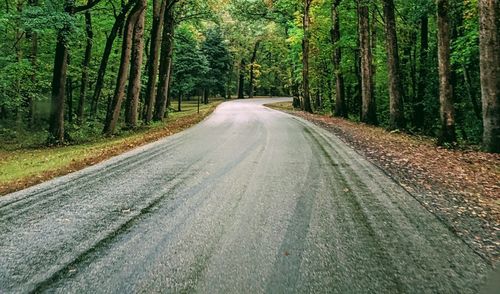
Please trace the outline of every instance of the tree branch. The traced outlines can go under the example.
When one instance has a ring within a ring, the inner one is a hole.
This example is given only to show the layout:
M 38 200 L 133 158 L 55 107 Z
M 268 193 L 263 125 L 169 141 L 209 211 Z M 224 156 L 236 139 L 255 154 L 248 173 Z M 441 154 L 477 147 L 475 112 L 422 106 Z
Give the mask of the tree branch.
M 89 0 L 87 4 L 85 5 L 74 7 L 71 12 L 75 14 L 81 12 L 88 10 L 92 8 L 100 2 L 102 1 L 100 0 Z

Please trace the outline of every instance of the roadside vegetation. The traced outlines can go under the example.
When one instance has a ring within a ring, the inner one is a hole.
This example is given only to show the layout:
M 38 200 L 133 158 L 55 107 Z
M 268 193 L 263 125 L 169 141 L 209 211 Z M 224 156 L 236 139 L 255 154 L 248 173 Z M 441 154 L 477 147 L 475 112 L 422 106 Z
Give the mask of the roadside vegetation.
M 471 147 L 493 153 L 500 152 L 500 86 L 499 1 L 475 0 L 433 0 L 411 1 L 377 0 L 280 0 L 274 1 L 220 0 L 13 0 L 0 2 L 0 29 L 3 39 L 0 45 L 0 137 L 1 163 L 9 162 L 17 152 L 26 156 L 18 158 L 22 162 L 37 150 L 46 157 L 46 163 L 27 164 L 40 172 L 46 167 L 52 170 L 67 166 L 68 160 L 48 155 L 64 150 L 78 154 L 90 144 L 105 147 L 120 138 L 139 136 L 169 124 L 183 104 L 198 97 L 205 106 L 215 97 L 228 99 L 261 96 L 291 96 L 295 107 L 310 113 L 323 113 L 399 132 L 432 138 L 432 142 L 446 148 Z M 5 182 L 27 176 L 22 165 L 11 164 L 1 175 Z
M 134 148 L 157 140 L 181 131 L 199 122 L 212 113 L 221 101 L 217 100 L 205 105 L 200 105 L 200 113 L 197 112 L 197 102 L 183 102 L 183 112 L 171 112 L 165 122 L 157 123 L 133 132 L 123 132 L 113 137 L 100 136 L 88 141 L 77 144 L 51 147 L 35 144 L 25 148 L 18 148 L 16 144 L 6 145 L 0 151 L 0 195 L 19 190 L 44 181 L 87 167 Z

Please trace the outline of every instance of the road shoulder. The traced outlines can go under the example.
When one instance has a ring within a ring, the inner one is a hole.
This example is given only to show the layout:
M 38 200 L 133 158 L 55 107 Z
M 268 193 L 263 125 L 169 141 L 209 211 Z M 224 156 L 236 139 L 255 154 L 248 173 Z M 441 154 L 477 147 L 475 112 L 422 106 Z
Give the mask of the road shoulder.
M 430 139 L 394 132 L 389 132 L 383 129 L 328 116 L 308 113 L 291 109 L 289 103 L 266 104 L 266 106 L 307 120 L 337 136 L 348 145 L 381 169 L 403 187 L 430 212 L 434 214 L 451 230 L 486 260 L 492 264 L 496 264 L 500 258 L 500 186 L 500 155 L 472 151 L 450 150 L 437 147 Z

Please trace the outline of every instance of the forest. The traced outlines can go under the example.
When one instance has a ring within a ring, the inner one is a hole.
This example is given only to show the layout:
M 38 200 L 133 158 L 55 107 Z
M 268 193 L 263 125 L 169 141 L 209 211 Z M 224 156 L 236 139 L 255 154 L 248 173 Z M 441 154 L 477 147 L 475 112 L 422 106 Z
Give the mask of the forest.
M 396 131 L 435 138 L 437 144 L 447 147 L 474 146 L 489 152 L 500 153 L 500 2 L 492 0 L 239 0 L 5 0 L 0 3 L 0 29 L 2 36 L 0 47 L 0 141 L 44 145 L 76 144 L 97 137 L 110 136 L 160 123 L 171 113 L 181 111 L 181 101 L 200 99 L 203 104 L 214 98 L 222 99 L 251 98 L 255 96 L 292 96 L 294 106 L 308 112 L 324 113 Z

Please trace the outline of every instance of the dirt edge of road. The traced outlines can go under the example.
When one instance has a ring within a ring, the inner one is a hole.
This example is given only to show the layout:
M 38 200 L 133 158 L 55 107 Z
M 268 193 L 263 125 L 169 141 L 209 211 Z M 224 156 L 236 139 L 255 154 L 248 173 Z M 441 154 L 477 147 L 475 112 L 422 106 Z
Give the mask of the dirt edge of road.
M 331 117 L 327 115 L 312 114 L 292 109 L 290 102 L 266 104 L 265 106 L 305 119 L 336 135 L 343 141 L 381 169 L 404 188 L 429 211 L 435 215 L 452 231 L 477 253 L 495 267 L 500 259 L 500 185 L 500 155 L 474 151 L 452 150 L 437 147 L 431 139 L 395 132 L 389 132 L 382 128 Z

